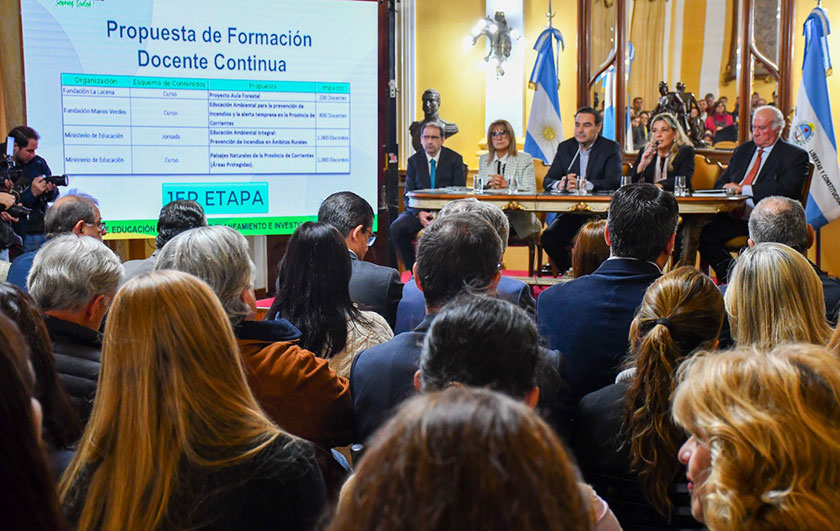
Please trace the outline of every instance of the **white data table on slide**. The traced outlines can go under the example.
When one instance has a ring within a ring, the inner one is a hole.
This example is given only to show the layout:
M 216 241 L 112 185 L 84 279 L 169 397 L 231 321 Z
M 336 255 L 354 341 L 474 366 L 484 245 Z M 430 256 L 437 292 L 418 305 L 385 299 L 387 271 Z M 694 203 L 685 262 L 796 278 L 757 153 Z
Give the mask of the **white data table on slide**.
M 62 88 L 65 172 L 87 174 L 135 174 L 350 173 L 350 96 L 348 83 L 280 82 L 225 80 L 193 80 L 173 78 L 140 78 L 128 76 L 96 76 L 64 74 Z

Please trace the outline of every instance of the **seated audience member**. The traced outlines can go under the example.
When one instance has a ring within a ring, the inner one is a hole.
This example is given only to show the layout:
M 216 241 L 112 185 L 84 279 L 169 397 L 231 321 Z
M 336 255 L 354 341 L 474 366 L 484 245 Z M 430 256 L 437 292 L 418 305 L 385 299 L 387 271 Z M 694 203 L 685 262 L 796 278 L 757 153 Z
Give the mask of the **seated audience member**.
M 509 189 L 509 180 L 514 179 L 518 191 L 531 194 L 537 193 L 532 155 L 517 150 L 515 133 L 511 124 L 504 120 L 496 120 L 488 126 L 487 139 L 488 153 L 479 156 L 479 167 L 478 174 L 486 188 L 497 189 Z M 517 237 L 524 239 L 538 233 L 542 230 L 542 224 L 533 212 L 515 211 L 511 211 L 504 213 L 509 217 L 510 223 Z
M 633 146 L 633 150 L 638 150 L 643 149 L 647 140 L 647 133 L 645 129 L 641 124 L 641 119 L 637 114 L 631 118 L 631 127 Z
M 369 248 L 374 242 L 376 237 L 373 232 L 374 212 L 366 200 L 351 191 L 333 193 L 322 202 L 318 212 L 318 221 L 333 226 L 341 233 L 350 255 L 352 272 L 349 286 L 350 298 L 362 308 L 374 311 L 386 319 L 390 326 L 394 327 L 398 303 L 402 295 L 403 285 L 398 271 L 392 268 L 378 265 L 363 260 Z
M 105 245 L 93 238 L 63 235 L 49 238 L 36 254 L 27 281 L 29 291 L 43 314 L 52 345 L 56 369 L 83 423 L 88 419 L 96 393 L 100 361 L 101 338 L 100 327 L 124 274 L 119 258 Z M 46 218 L 49 227 L 49 210 Z
M 62 196 L 47 210 L 44 220 L 45 237 L 49 239 L 62 234 L 74 234 L 78 236 L 89 236 L 102 241 L 105 230 L 95 198 L 82 194 Z M 37 251 L 36 250 L 19 255 L 11 265 L 8 274 L 7 281 L 27 291 L 27 278 Z
M 802 254 L 785 245 L 774 243 L 760 243 L 746 249 L 738 258 L 724 296 L 732 337 L 735 344 L 741 347 L 753 346 L 766 350 L 783 343 L 800 342 L 826 345 L 831 332 L 825 317 L 825 307 L 821 283 L 812 266 Z
M 722 98 L 713 104 L 712 110 L 708 115 L 705 122 L 705 129 L 716 132 L 726 127 L 733 125 L 734 121 L 732 115 L 726 111 L 726 105 Z
M 57 373 L 49 335 L 43 319 L 33 299 L 19 288 L 8 283 L 0 283 L 0 312 L 13 320 L 27 340 L 31 361 L 35 376 L 35 397 L 42 406 L 43 418 L 43 429 L 42 438 L 45 444 L 54 477 L 58 478 L 72 459 L 72 450 L 81 435 L 82 426 L 77 413 Z
M 485 220 L 495 229 L 503 244 L 502 257 L 507 247 L 509 232 L 509 221 L 503 210 L 495 205 L 489 203 L 481 202 L 474 198 L 466 198 L 449 202 L 441 210 L 435 220 L 445 219 L 449 215 L 464 213 L 477 216 Z M 412 330 L 423 321 L 426 315 L 425 300 L 422 292 L 416 282 L 411 281 L 404 284 L 402 298 L 398 307 L 396 326 L 395 330 L 396 334 Z M 496 296 L 520 307 L 533 316 L 535 308 L 535 301 L 531 293 L 530 287 L 522 281 L 502 275 L 496 287 Z
M 691 519 L 683 472 L 677 460 L 677 451 L 684 439 L 684 432 L 670 419 L 671 395 L 675 386 L 674 373 L 680 362 L 699 348 L 715 348 L 724 313 L 723 300 L 714 282 L 694 268 L 682 267 L 664 275 L 649 287 L 630 329 L 630 355 L 627 361 L 629 368 L 618 376 L 618 382 L 586 395 L 578 406 L 574 421 L 573 448 L 584 477 L 606 499 L 625 529 L 678 529 L 699 528 Z
M 35 383 L 28 359 L 28 350 L 25 339 L 12 321 L 0 313 L 0 431 L 3 435 L 0 444 L 0 480 L 5 487 L 0 494 L 0 510 L 2 514 L 2 528 L 12 530 L 62 530 L 66 528 L 59 506 L 54 484 L 40 440 L 41 434 L 41 405 L 35 396 Z
M 194 200 L 175 200 L 163 206 L 160 211 L 157 226 L 157 235 L 155 239 L 155 249 L 150 258 L 126 261 L 123 265 L 125 270 L 125 282 L 140 275 L 153 270 L 158 254 L 165 244 L 176 235 L 193 228 L 207 225 L 207 220 L 202 206 Z
M 752 246 L 758 243 L 772 242 L 784 244 L 799 252 L 807 259 L 807 251 L 813 244 L 815 240 L 815 233 L 813 227 L 807 223 L 805 211 L 800 202 L 781 196 L 769 196 L 759 202 L 751 213 L 748 224 L 749 232 L 748 244 Z M 840 279 L 830 276 L 808 260 L 821 282 L 826 309 L 826 315 L 829 322 L 833 327 L 837 324 L 838 311 L 840 311 Z
M 348 377 L 353 359 L 358 352 L 391 339 L 394 334 L 383 317 L 373 312 L 359 310 L 350 297 L 351 260 L 338 230 L 325 223 L 307 222 L 299 225 L 288 242 L 285 254 L 278 267 L 278 291 L 265 319 L 284 318 L 301 330 L 300 346 L 328 360 L 330 367 L 341 376 Z
M 601 114 L 589 107 L 582 107 L 576 112 L 575 119 L 574 137 L 559 144 L 553 161 L 544 181 L 545 191 L 573 191 L 577 189 L 576 179 L 579 175 L 587 179 L 587 189 L 593 191 L 614 190 L 619 188 L 622 171 L 621 149 L 617 143 L 600 135 L 602 124 Z M 573 239 L 579 228 L 589 220 L 586 216 L 571 214 L 562 214 L 557 217 L 542 234 L 541 239 L 543 247 L 558 270 L 564 273 L 570 266 L 569 250 Z
M 642 97 L 637 96 L 633 98 L 632 103 L 631 111 L 632 115 L 637 116 L 643 111 L 644 101 Z
M 765 197 L 779 195 L 798 200 L 802 199 L 803 184 L 809 173 L 808 152 L 779 138 L 785 122 L 780 110 L 773 107 L 765 106 L 756 110 L 752 125 L 753 140 L 739 146 L 735 149 L 726 170 L 715 183 L 715 188 L 733 189 L 735 193 L 751 196 L 746 203 L 749 210 Z M 702 256 L 712 267 L 720 283 L 726 283 L 733 259 L 724 244 L 734 237 L 748 236 L 747 213 L 720 213 L 702 230 L 699 243 L 699 249 Z
M 407 161 L 405 184 L 405 192 L 420 189 L 444 188 L 450 186 L 466 186 L 465 166 L 461 155 L 450 149 L 443 146 L 445 136 L 443 124 L 436 121 L 422 123 L 420 131 L 423 151 L 415 153 Z M 406 197 L 406 209 L 390 224 L 390 235 L 397 253 L 405 268 L 409 270 L 413 267 L 415 256 L 413 242 L 418 232 L 430 224 L 434 216 L 432 212 L 408 208 L 408 201 Z
M 632 182 L 649 182 L 669 191 L 674 191 L 676 176 L 686 176 L 686 186 L 691 187 L 691 180 L 694 172 L 695 160 L 695 152 L 691 142 L 673 115 L 669 113 L 661 113 L 652 119 L 651 140 L 643 151 L 639 152 L 631 172 Z
M 394 407 L 414 393 L 413 379 L 419 363 L 422 343 L 439 309 L 467 290 L 493 292 L 500 276 L 499 267 L 502 255 L 503 243 L 492 226 L 478 216 L 467 214 L 453 214 L 430 225 L 425 231 L 418 245 L 418 259 L 414 267 L 414 278 L 425 298 L 426 318 L 411 331 L 398 334 L 390 341 L 363 351 L 355 358 L 351 369 L 350 386 L 353 400 L 355 442 L 363 442 L 387 419 Z
M 840 359 L 822 347 L 796 344 L 778 346 L 768 353 L 751 348 L 694 356 L 679 368 L 679 383 L 674 395 L 673 417 L 691 436 L 679 451 L 679 459 L 686 466 L 693 516 L 712 530 L 784 530 L 793 531 L 837 529 L 836 511 L 840 504 L 840 408 Z
M 628 350 L 628 332 L 635 313 L 649 285 L 660 276 L 674 245 L 678 214 L 677 202 L 672 195 L 651 184 L 641 183 L 622 187 L 614 193 L 609 209 L 605 237 L 610 247 L 610 257 L 593 273 L 549 288 L 541 293 L 537 300 L 537 316 L 540 333 L 548 342 L 548 346 L 561 352 L 564 358 L 567 379 L 570 383 L 575 400 L 588 393 L 613 383 L 620 363 Z
M 524 401 L 537 410 L 561 438 L 569 441 L 571 412 L 567 383 L 562 378 L 562 360 L 557 352 L 542 348 L 536 326 L 533 321 L 525 312 L 506 301 L 486 296 L 464 295 L 444 307 L 433 322 L 423 346 L 419 369 L 415 374 L 415 390 L 423 392 L 439 390 L 455 383 L 478 387 L 487 387 Z
M 574 279 L 593 273 L 605 261 L 609 258 L 610 250 L 604 237 L 606 226 L 606 220 L 592 220 L 581 227 L 575 239 L 575 244 L 572 250 L 572 269 Z
M 74 529 L 311 529 L 325 503 L 325 489 L 312 446 L 279 429 L 264 413 L 248 388 L 234 335 L 225 312 L 212 290 L 203 282 L 190 275 L 172 270 L 149 273 L 127 282 L 116 297 L 105 330 L 102 366 L 102 386 L 80 446 L 59 487 L 63 508 Z
M 172 269 L 187 272 L 207 282 L 218 296 L 234 330 L 250 386 L 257 400 L 268 416 L 286 431 L 326 447 L 350 443 L 352 404 L 347 380 L 330 369 L 328 363 L 296 344 L 301 332 L 284 320 L 256 321 L 256 304 L 253 286 L 255 267 L 248 254 L 249 248 L 245 237 L 233 229 L 225 226 L 209 226 L 188 230 L 169 241 L 159 253 L 155 270 Z
M 489 390 L 455 387 L 440 392 L 421 395 L 405 403 L 395 416 L 376 433 L 354 476 L 345 488 L 335 517 L 328 529 L 335 531 L 366 529 L 389 529 L 438 531 L 455 529 L 590 530 L 596 515 L 590 514 L 589 493 L 580 488 L 577 472 L 561 442 L 548 426 L 522 402 Z

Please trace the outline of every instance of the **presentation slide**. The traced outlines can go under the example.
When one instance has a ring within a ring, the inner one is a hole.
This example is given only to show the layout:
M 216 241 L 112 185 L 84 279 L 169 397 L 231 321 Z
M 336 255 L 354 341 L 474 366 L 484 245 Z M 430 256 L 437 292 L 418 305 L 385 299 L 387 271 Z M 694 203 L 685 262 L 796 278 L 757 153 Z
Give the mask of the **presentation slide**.
M 334 191 L 352 190 L 377 206 L 377 57 L 378 23 L 376 2 L 345 0 L 238 0 L 234 2 L 188 0 L 21 0 L 27 121 L 40 135 L 38 154 L 46 159 L 53 173 L 70 175 L 70 188 L 96 197 L 109 232 L 119 238 L 154 234 L 159 208 L 174 199 L 192 199 L 202 204 L 211 223 L 230 225 L 244 234 L 289 234 L 302 222 L 315 219 L 321 200 Z

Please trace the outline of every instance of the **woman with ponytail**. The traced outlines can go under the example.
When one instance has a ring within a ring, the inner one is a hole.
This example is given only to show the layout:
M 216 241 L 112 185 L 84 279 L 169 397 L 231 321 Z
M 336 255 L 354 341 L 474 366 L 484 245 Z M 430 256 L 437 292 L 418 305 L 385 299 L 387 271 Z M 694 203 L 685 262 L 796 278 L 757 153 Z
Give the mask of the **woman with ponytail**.
M 670 413 L 676 370 L 680 363 L 698 349 L 707 349 L 716 347 L 724 315 L 724 306 L 721 294 L 710 278 L 691 267 L 683 267 L 667 273 L 649 287 L 630 327 L 630 354 L 627 361 L 627 369 L 618 375 L 616 383 L 585 396 L 578 406 L 574 423 L 573 445 L 583 476 L 607 502 L 625 529 L 683 529 L 700 527 L 691 517 L 689 499 L 685 489 L 676 488 L 678 482 L 686 482 L 676 455 L 686 436 L 674 423 Z

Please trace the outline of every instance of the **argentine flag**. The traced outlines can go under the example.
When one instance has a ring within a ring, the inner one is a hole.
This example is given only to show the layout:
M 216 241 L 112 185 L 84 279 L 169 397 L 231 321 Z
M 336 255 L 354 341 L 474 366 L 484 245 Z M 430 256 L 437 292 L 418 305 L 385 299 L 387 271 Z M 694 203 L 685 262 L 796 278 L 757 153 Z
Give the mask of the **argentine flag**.
M 795 113 L 791 125 L 789 141 L 807 151 L 814 168 L 806 210 L 807 221 L 817 229 L 840 216 L 840 169 L 838 165 L 838 156 L 827 87 L 826 75 L 831 66 L 826 36 L 830 33 L 828 18 L 822 8 L 813 8 L 804 25 L 805 45 L 802 80 L 797 98 Z
M 536 159 L 540 159 L 550 164 L 562 139 L 562 125 L 560 113 L 558 93 L 558 79 L 556 71 L 552 40 L 556 39 L 563 45 L 562 37 L 558 29 L 548 28 L 541 33 L 533 48 L 539 52 L 528 85 L 536 89 L 533 99 L 527 127 L 524 151 Z
M 616 137 L 616 111 L 614 98 L 616 70 L 615 65 L 608 68 L 599 78 L 604 88 L 604 103 L 602 135 L 603 137 L 614 141 Z

